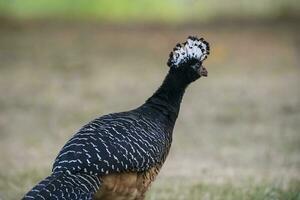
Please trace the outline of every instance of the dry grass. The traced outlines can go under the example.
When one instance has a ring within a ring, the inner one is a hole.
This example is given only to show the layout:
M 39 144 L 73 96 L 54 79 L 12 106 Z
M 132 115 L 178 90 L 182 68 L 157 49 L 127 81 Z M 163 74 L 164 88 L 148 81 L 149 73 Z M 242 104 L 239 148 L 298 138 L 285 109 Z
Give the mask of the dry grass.
M 300 199 L 300 104 L 299 31 L 286 27 L 252 27 L 210 28 L 196 29 L 189 27 L 180 30 L 164 29 L 121 28 L 81 26 L 34 26 L 14 29 L 1 29 L 0 34 L 0 149 L 0 199 L 18 199 L 38 181 L 50 173 L 52 162 L 65 141 L 82 125 L 99 115 L 133 108 L 139 105 L 158 87 L 167 71 L 166 62 L 169 51 L 178 40 L 184 40 L 186 36 L 192 34 L 205 36 L 212 44 L 212 53 L 206 63 L 209 74 L 208 78 L 202 79 L 192 85 L 188 90 L 184 99 L 174 135 L 174 141 L 170 155 L 147 199 Z

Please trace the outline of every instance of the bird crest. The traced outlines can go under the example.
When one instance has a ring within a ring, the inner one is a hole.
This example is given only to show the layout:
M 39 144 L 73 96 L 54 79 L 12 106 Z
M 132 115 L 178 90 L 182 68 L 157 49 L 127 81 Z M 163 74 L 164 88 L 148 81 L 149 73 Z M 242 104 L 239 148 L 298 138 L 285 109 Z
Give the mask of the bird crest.
M 181 66 L 192 61 L 193 62 L 198 62 L 202 63 L 207 57 L 209 54 L 210 46 L 209 48 L 209 43 L 207 42 L 202 38 L 198 39 L 197 37 L 193 36 L 189 36 L 186 42 L 182 43 L 178 43 L 170 54 L 169 57 L 167 64 L 170 67 L 172 67 L 176 68 Z

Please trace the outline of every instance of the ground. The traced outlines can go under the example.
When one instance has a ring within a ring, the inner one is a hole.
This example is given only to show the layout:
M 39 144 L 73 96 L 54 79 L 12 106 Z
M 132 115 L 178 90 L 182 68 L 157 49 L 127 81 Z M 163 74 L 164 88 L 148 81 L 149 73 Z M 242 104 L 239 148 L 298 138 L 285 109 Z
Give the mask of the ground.
M 0 29 L 0 166 L 0 200 L 19 199 L 36 183 L 49 174 L 55 157 L 68 138 L 85 123 L 98 116 L 112 112 L 128 110 L 141 104 L 157 89 L 168 69 L 166 65 L 169 52 L 178 41 L 184 41 L 188 35 L 204 36 L 211 44 L 211 54 L 205 62 L 205 66 L 208 70 L 208 77 L 195 82 L 186 92 L 174 133 L 173 143 L 170 154 L 157 179 L 148 193 L 147 200 L 158 199 L 222 200 L 261 199 L 300 199 L 300 105 L 299 30 L 291 25 L 231 25 L 165 27 L 157 26 L 111 26 L 95 24 L 37 24 L 6 25 Z

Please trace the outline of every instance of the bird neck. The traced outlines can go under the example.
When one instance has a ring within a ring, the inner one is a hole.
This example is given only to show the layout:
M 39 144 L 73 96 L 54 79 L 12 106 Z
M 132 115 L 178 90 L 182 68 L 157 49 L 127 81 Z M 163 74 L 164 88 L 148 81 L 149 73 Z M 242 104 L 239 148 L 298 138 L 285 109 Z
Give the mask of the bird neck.
M 158 110 L 162 113 L 168 116 L 171 121 L 175 123 L 176 120 L 180 109 L 180 105 L 185 91 L 189 83 L 183 79 L 181 74 L 177 73 L 174 71 L 170 70 L 164 80 L 162 84 L 156 92 L 147 100 L 145 104 L 153 108 Z

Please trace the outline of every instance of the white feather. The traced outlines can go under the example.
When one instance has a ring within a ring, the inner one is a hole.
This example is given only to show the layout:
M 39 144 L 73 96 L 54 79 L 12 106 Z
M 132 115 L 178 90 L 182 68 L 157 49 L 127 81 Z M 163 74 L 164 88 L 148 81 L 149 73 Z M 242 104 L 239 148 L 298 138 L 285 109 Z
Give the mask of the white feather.
M 171 59 L 172 66 L 178 67 L 181 63 L 185 62 L 190 59 L 196 59 L 202 62 L 207 56 L 209 52 L 208 45 L 204 42 L 196 38 L 188 38 L 185 44 L 185 45 L 176 46 L 174 51 L 173 52 L 173 56 L 169 59 Z

